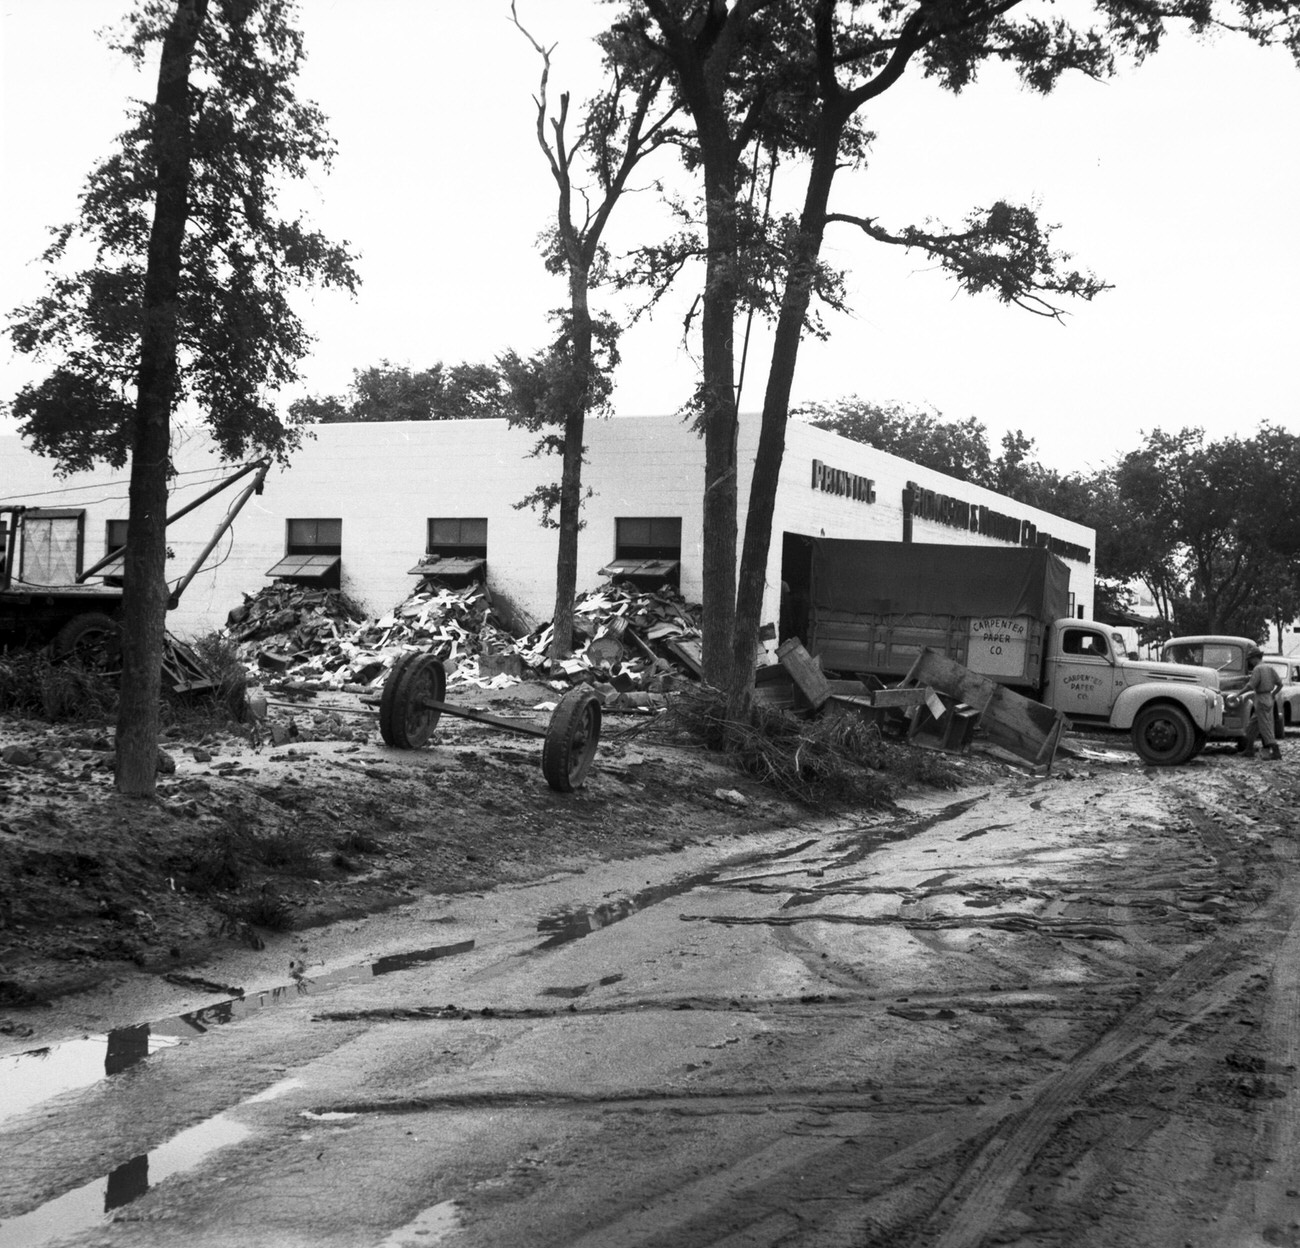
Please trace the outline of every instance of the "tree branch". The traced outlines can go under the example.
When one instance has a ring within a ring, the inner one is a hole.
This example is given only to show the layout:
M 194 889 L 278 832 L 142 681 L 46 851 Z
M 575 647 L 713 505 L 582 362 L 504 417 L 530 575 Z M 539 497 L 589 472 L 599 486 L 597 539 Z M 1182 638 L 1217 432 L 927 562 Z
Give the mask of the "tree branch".
M 1033 209 L 998 201 L 988 211 L 978 210 L 967 219 L 966 229 L 960 232 L 923 230 L 911 225 L 896 233 L 881 226 L 874 219 L 838 213 L 827 214 L 826 220 L 854 225 L 876 241 L 910 249 L 917 248 L 939 261 L 940 267 L 954 276 L 964 291 L 973 295 L 990 289 L 1001 300 L 1050 319 L 1063 319 L 1064 311 L 1043 296 L 1051 293 L 1090 300 L 1111 286 L 1089 274 L 1059 269 L 1070 257 L 1050 249 L 1052 227 L 1041 226 Z

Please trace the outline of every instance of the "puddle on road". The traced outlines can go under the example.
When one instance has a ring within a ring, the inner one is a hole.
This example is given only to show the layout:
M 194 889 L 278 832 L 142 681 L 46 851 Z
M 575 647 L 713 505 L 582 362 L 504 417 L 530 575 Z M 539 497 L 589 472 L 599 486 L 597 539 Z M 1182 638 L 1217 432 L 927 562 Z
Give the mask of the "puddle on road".
M 423 1211 L 411 1222 L 388 1235 L 376 1248 L 411 1248 L 414 1244 L 423 1248 L 431 1248 L 462 1227 L 459 1212 L 455 1201 L 444 1201 Z
M 0 1058 L 0 1123 L 56 1095 L 89 1086 L 132 1067 L 159 1050 L 171 1048 L 214 1027 L 232 1023 L 264 1009 L 303 996 L 316 995 L 345 983 L 362 981 L 473 950 L 475 942 L 470 940 L 384 957 L 316 977 L 297 978 L 293 984 L 245 994 L 159 1021 L 130 1026 Z
M 0 1248 L 33 1248 L 95 1226 L 111 1223 L 113 1211 L 133 1202 L 168 1177 L 191 1168 L 215 1151 L 246 1139 L 253 1130 L 233 1118 L 228 1111 L 182 1131 L 151 1152 L 135 1156 L 106 1175 L 41 1205 L 27 1214 L 0 1223 Z M 301 1084 L 300 1080 L 286 1079 L 239 1103 L 245 1105 L 268 1101 Z

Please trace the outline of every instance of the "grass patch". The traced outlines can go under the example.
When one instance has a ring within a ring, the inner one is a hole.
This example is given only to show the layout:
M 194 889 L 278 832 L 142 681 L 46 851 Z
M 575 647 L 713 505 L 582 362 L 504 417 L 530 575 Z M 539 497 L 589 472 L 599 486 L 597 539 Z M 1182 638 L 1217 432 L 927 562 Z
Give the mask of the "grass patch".
M 250 819 L 236 815 L 225 828 L 208 837 L 179 872 L 190 891 L 200 895 L 216 892 L 236 892 L 246 884 L 270 871 L 299 876 L 313 875 L 318 866 L 316 849 L 309 835 L 295 827 L 262 832 Z
M 52 722 L 101 722 L 115 715 L 118 699 L 115 681 L 102 673 L 83 667 L 74 661 L 52 662 L 46 654 L 34 651 L 14 651 L 0 658 L 0 712 L 30 715 Z

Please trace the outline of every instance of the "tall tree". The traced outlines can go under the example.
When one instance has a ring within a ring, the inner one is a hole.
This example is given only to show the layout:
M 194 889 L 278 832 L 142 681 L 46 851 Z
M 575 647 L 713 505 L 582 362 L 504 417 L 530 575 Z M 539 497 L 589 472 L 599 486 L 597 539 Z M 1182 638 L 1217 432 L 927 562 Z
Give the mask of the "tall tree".
M 325 423 L 476 419 L 497 416 L 500 399 L 501 373 L 496 365 L 464 362 L 450 367 L 440 362 L 418 371 L 383 360 L 379 365 L 354 370 L 349 392 L 340 396 L 317 396 L 295 400 L 289 408 L 291 419 L 296 423 Z
M 1300 489 L 1287 471 L 1295 462 L 1300 438 L 1266 425 L 1251 437 L 1207 442 L 1202 428 L 1185 428 L 1173 434 L 1160 430 L 1148 434 L 1143 446 L 1123 457 L 1114 470 L 1114 480 L 1134 543 L 1136 572 L 1155 594 L 1162 613 L 1177 630 L 1259 635 L 1288 579 L 1289 557 L 1277 548 L 1277 539 Z
M 1111 0 L 1097 9 L 1092 28 L 1078 28 L 1064 18 L 1046 20 L 1021 0 L 915 0 L 903 4 L 866 0 L 630 0 L 623 22 L 668 60 L 697 128 L 698 156 L 708 189 L 711 164 L 728 158 L 735 173 L 735 135 L 756 116 L 766 117 L 809 162 L 801 213 L 784 242 L 784 290 L 776 325 L 740 565 L 728 690 L 729 712 L 739 719 L 748 707 L 777 483 L 796 361 L 814 292 L 825 229 L 831 223 L 851 224 L 876 241 L 923 250 L 971 293 L 985 292 L 1043 315 L 1059 316 L 1058 296 L 1091 297 L 1105 287 L 1095 277 L 1069 269 L 1032 209 L 1001 201 L 971 213 L 959 228 L 885 227 L 874 217 L 831 211 L 829 200 L 837 170 L 861 160 L 867 140 L 858 120 L 859 109 L 897 85 L 911 64 L 953 93 L 970 86 L 985 61 L 1010 63 L 1028 88 L 1047 93 L 1071 69 L 1099 78 L 1111 74 L 1122 52 L 1139 59 L 1157 48 L 1170 19 L 1186 18 L 1197 29 L 1232 23 L 1261 41 L 1284 40 L 1300 51 L 1299 21 L 1291 0 L 1250 0 L 1227 14 L 1173 0 Z M 732 314 L 735 301 L 705 285 L 704 302 Z M 721 129 L 733 146 L 710 147 L 705 130 Z M 712 375 L 705 360 L 705 387 L 731 377 L 724 367 Z M 718 197 L 734 189 L 724 176 L 715 184 Z
M 558 452 L 563 460 L 558 490 L 543 485 L 529 498 L 541 504 L 544 524 L 554 513 L 558 530 L 556 593 L 550 658 L 557 661 L 571 653 L 582 494 L 583 437 L 587 414 L 604 406 L 612 389 L 612 371 L 617 362 L 618 326 L 610 316 L 596 316 L 591 309 L 591 290 L 604 280 L 606 257 L 604 239 L 611 215 L 641 161 L 675 137 L 669 127 L 675 106 L 654 111 L 664 80 L 664 67 L 618 55 L 618 33 L 605 34 L 607 82 L 588 104 L 575 133 L 570 130 L 570 94 L 561 93 L 557 112 L 550 114 L 549 86 L 552 48 L 544 47 L 521 24 L 512 0 L 511 18 L 541 59 L 539 86 L 534 98 L 536 138 L 557 188 L 555 222 L 545 235 L 547 269 L 566 275 L 568 303 L 557 315 L 559 334 L 549 350 L 528 365 L 511 354 L 501 361 L 512 380 L 516 420 L 544 434 L 538 449 Z M 595 179 L 593 194 L 575 183 L 575 162 L 584 161 Z
M 304 54 L 291 0 L 146 0 L 133 12 L 116 46 L 140 66 L 155 43 L 161 45 L 156 97 L 138 105 L 116 151 L 90 174 L 77 223 L 59 228 L 44 258 L 52 269 L 49 294 L 14 313 L 9 332 L 18 348 L 55 363 L 47 377 L 21 391 L 12 405 L 22 431 L 38 451 L 55 456 L 64 471 L 84 469 L 97 460 L 131 467 L 123 611 L 123 652 L 116 781 L 123 794 L 145 797 L 155 791 L 161 660 L 167 593 L 164 577 L 166 509 L 172 411 L 189 396 L 203 408 L 217 447 L 230 460 L 258 450 L 285 458 L 296 437 L 270 404 L 269 395 L 292 379 L 310 340 L 288 302 L 291 289 L 308 281 L 355 287 L 350 255 L 298 220 L 278 216 L 274 189 L 281 179 L 302 178 L 312 164 L 328 164 L 333 151 L 318 109 L 295 98 L 292 87 Z M 58 271 L 78 235 L 94 244 L 93 266 L 68 276 Z
M 897 403 L 877 404 L 853 396 L 832 402 L 811 403 L 800 408 L 793 414 L 818 427 L 920 464 L 958 479 L 986 486 L 990 484 L 992 465 L 986 427 L 972 416 L 963 421 L 947 420 L 940 414 Z

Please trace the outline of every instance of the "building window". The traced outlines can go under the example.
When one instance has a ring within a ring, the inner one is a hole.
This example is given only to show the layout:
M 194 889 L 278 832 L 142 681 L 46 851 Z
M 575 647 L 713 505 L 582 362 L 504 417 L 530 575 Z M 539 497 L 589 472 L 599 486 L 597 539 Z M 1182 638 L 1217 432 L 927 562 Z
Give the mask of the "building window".
M 341 518 L 294 518 L 287 521 L 285 557 L 268 570 L 265 575 L 293 583 L 308 584 L 321 588 L 339 588 L 341 576 Z
M 657 559 L 679 560 L 681 555 L 681 519 L 677 517 L 650 517 L 646 518 L 617 518 L 615 559 Z
M 458 585 L 486 578 L 487 535 L 488 520 L 484 518 L 441 517 L 427 519 L 426 553 L 416 566 L 409 570 L 412 575 L 441 580 Z
M 680 579 L 681 537 L 681 517 L 623 517 L 615 520 L 615 559 L 601 570 L 601 574 L 617 579 L 627 579 L 648 585 L 667 583 L 678 586 Z
M 286 555 L 328 555 L 341 556 L 341 519 L 290 519 L 287 523 Z
M 127 539 L 127 519 L 114 519 L 106 521 L 105 555 L 118 552 L 118 557 L 102 568 L 100 574 L 105 585 L 120 587 L 124 584 L 124 550 Z
M 472 557 L 487 558 L 487 534 L 488 522 L 486 518 L 429 518 L 426 554 L 454 557 Z

